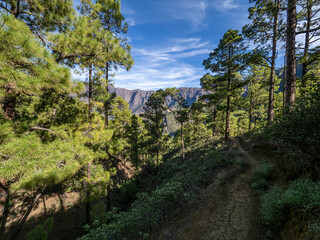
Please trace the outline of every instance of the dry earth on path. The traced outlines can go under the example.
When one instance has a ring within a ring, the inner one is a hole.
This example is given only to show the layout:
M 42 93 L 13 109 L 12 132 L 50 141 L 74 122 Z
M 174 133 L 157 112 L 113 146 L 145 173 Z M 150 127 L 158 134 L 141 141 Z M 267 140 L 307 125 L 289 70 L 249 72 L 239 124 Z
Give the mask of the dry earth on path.
M 203 193 L 184 208 L 178 211 L 166 222 L 150 235 L 152 240 L 246 240 L 262 240 L 266 239 L 263 235 L 263 228 L 260 223 L 259 204 L 258 198 L 254 193 L 250 186 L 250 178 L 254 170 L 259 163 L 257 156 L 247 152 L 241 146 L 238 141 L 234 140 L 234 144 L 236 145 L 239 159 L 241 157 L 245 162 L 245 167 L 240 171 L 235 171 L 230 177 L 231 173 L 226 174 L 225 181 L 222 185 L 218 186 L 214 183 L 209 186 Z

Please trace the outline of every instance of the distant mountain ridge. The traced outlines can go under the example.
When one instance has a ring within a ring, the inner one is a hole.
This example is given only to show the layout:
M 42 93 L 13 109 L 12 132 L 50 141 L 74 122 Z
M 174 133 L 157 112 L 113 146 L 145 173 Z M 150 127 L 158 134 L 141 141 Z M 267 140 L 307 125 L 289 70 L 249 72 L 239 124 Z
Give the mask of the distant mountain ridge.
M 117 96 L 121 96 L 125 101 L 129 103 L 129 107 L 131 111 L 132 109 L 133 114 L 139 114 L 143 112 L 143 108 L 151 95 L 151 94 L 155 92 L 156 91 L 148 91 L 137 89 L 133 90 L 129 90 L 124 88 L 117 88 L 113 86 L 109 86 L 109 92 L 112 93 L 116 93 Z M 179 95 L 183 97 L 187 101 L 188 105 L 190 105 L 195 102 L 203 95 L 207 93 L 207 92 L 200 88 L 190 87 L 181 87 L 183 88 L 179 88 Z M 170 105 L 174 105 L 174 101 L 170 101 Z

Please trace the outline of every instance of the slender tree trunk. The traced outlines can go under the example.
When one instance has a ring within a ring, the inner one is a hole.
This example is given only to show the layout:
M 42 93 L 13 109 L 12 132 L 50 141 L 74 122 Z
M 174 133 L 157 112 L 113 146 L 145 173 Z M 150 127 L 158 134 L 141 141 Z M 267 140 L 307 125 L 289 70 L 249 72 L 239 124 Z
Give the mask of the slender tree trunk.
M 106 64 L 106 77 L 105 75 L 106 81 L 106 93 L 108 96 L 109 92 L 109 61 L 107 61 Z M 108 126 L 109 126 L 109 108 L 108 103 L 109 105 L 108 101 L 105 101 L 105 125 Z
M 10 209 L 10 196 L 11 198 L 9 191 L 5 191 L 4 202 L 1 202 L 2 205 L 3 203 L 3 209 L 0 209 L 0 235 L 2 235 L 4 233 L 6 224 L 7 223 L 7 219 L 9 215 Z
M 229 45 L 229 60 L 228 75 L 228 79 L 227 94 L 228 94 L 227 99 L 226 119 L 226 124 L 225 139 L 226 143 L 229 139 L 230 131 L 230 103 L 231 97 L 230 93 L 231 89 L 231 70 L 230 66 L 231 54 L 231 48 Z
M 5 87 L 5 94 L 3 107 L 4 113 L 4 117 L 8 120 L 14 120 L 15 118 L 15 112 L 16 100 L 16 96 L 15 85 L 12 83 L 7 83 Z
M 250 98 L 250 102 L 249 117 L 249 130 L 251 130 L 252 124 L 252 119 L 253 103 L 253 96 L 252 85 L 252 81 L 251 83 Z
M 10 239 L 11 240 L 15 240 L 19 238 L 17 238 L 19 233 L 27 219 L 33 208 L 35 206 L 42 194 L 38 194 L 34 199 L 32 203 L 28 208 L 27 210 L 19 221 L 16 229 Z
M 214 107 L 213 115 L 213 119 L 214 123 L 212 131 L 213 133 L 212 137 L 213 136 L 214 137 L 216 135 L 217 131 L 216 116 L 217 114 L 216 107 Z
M 286 60 L 286 55 L 285 53 L 284 61 L 283 80 L 283 106 L 285 106 L 286 92 L 286 65 L 287 67 Z
M 270 124 L 273 121 L 274 117 L 274 94 L 275 74 L 275 65 L 277 45 L 277 37 L 279 17 L 280 5 L 280 0 L 275 0 L 276 5 L 277 3 L 277 9 L 274 18 L 273 28 L 272 45 L 272 52 L 271 71 L 270 76 L 269 93 L 268 112 L 268 120 Z
M 254 125 L 255 123 L 255 129 L 257 126 L 257 118 L 259 117 L 255 116 L 255 121 Z
M 231 97 L 229 94 L 227 98 L 227 102 L 226 119 L 226 124 L 225 141 L 227 142 L 229 140 L 230 130 L 230 101 Z M 228 83 L 228 93 L 230 90 L 230 82 L 231 82 L 229 78 Z
M 107 185 L 107 189 L 106 204 L 106 208 L 107 212 L 111 211 L 111 194 L 110 196 L 111 190 L 111 177 Z M 107 161 L 107 171 L 110 172 L 110 170 L 111 156 L 109 153 L 109 159 Z
M 156 166 L 157 164 L 156 168 L 156 172 L 158 173 L 159 167 L 159 141 L 157 141 L 157 157 L 156 162 L 157 160 Z
M 86 197 L 85 210 L 85 222 L 90 225 L 91 221 L 90 217 L 91 205 L 90 198 L 91 192 L 91 188 L 89 183 L 87 182 L 85 182 Z M 89 97 L 88 102 L 89 102 L 88 106 L 89 106 L 88 110 L 89 118 L 89 124 L 91 129 L 92 108 L 93 87 L 92 78 L 92 64 L 90 64 L 89 67 Z M 91 163 L 88 163 L 87 166 L 87 181 L 90 181 L 91 175 Z
M 44 210 L 45 215 L 47 215 L 47 210 L 45 197 L 46 196 L 42 195 L 42 198 Z
M 61 193 L 56 194 L 58 195 L 59 203 L 60 203 L 60 207 L 62 212 L 65 212 L 65 209 L 62 198 L 60 194 Z
M 311 17 L 312 13 L 312 4 L 310 4 L 309 0 L 307 2 L 307 20 L 306 31 L 305 40 L 304 53 L 303 57 L 306 58 L 307 58 L 309 50 L 310 34 Z M 304 77 L 307 73 L 307 69 L 308 65 L 307 62 L 303 62 L 302 67 L 302 89 L 305 89 L 306 87 L 306 80 Z
M 297 0 L 288 0 L 287 21 L 287 37 L 286 41 L 287 63 L 287 73 L 286 82 L 287 80 L 286 89 L 286 106 L 290 109 L 292 109 L 295 101 L 296 78 L 296 74 L 295 43 L 295 34 L 297 21 L 296 18 L 296 4 Z
M 184 145 L 183 130 L 183 124 L 181 121 L 181 141 L 182 155 L 182 159 L 183 163 L 185 159 L 185 152 Z

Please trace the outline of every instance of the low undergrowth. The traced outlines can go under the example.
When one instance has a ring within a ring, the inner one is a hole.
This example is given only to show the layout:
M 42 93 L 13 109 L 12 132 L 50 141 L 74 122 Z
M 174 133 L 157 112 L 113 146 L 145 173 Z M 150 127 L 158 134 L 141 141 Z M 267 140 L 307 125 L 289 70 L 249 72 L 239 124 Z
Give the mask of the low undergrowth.
M 297 179 L 289 184 L 288 186 L 280 186 L 276 185 L 271 188 L 262 198 L 261 211 L 263 220 L 268 228 L 270 235 L 281 230 L 281 229 L 288 220 L 287 216 L 292 212 L 298 213 L 308 220 L 308 225 L 305 230 L 311 239 L 320 239 L 320 182 L 313 182 L 309 179 Z M 296 224 L 303 224 L 301 221 Z
M 179 155 L 168 160 L 161 165 L 156 176 L 158 184 L 156 188 L 151 191 L 147 192 L 138 193 L 135 200 L 127 211 L 109 213 L 109 219 L 112 219 L 109 224 L 103 224 L 92 230 L 86 235 L 81 238 L 82 240 L 109 239 L 148 239 L 149 237 L 147 233 L 163 221 L 165 217 L 169 212 L 191 200 L 196 194 L 210 182 L 213 174 L 217 169 L 231 165 L 233 162 L 225 151 L 221 149 L 222 145 L 212 143 L 206 144 L 199 144 L 190 149 L 186 156 L 186 160 L 182 163 Z

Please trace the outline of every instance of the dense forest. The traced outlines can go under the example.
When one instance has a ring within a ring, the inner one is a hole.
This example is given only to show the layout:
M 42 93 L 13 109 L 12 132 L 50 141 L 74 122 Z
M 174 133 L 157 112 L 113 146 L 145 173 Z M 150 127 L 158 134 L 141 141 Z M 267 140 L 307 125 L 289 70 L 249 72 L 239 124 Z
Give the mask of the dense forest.
M 320 51 L 319 47 L 320 23 L 319 18 L 320 4 L 319 0 L 250 0 L 249 23 L 240 30 L 229 29 L 202 63 L 207 72 L 199 81 L 205 93 L 199 100 L 189 105 L 176 88 L 160 89 L 151 94 L 140 115 L 132 113 L 127 102 L 110 90 L 113 69 L 122 68 L 128 71 L 134 66 L 130 43 L 126 37 L 128 26 L 122 13 L 120 0 L 81 0 L 76 4 L 69 0 L 0 0 L 0 7 L 0 128 L 0 239 L 81 239 L 306 239 L 320 239 Z M 253 198 L 257 200 L 256 210 L 259 233 L 231 238 L 226 231 L 224 238 L 200 238 L 189 235 L 175 238 L 168 231 L 157 237 L 162 225 L 171 220 L 175 211 L 189 208 L 209 188 L 226 189 L 232 177 L 242 176 L 245 182 L 247 174 Z M 285 50 L 285 63 L 282 69 L 275 67 L 279 49 Z M 72 71 L 87 73 L 87 82 L 72 80 Z M 167 128 L 167 118 L 176 124 L 174 130 Z M 302 36 L 304 41 L 298 43 L 297 38 Z

